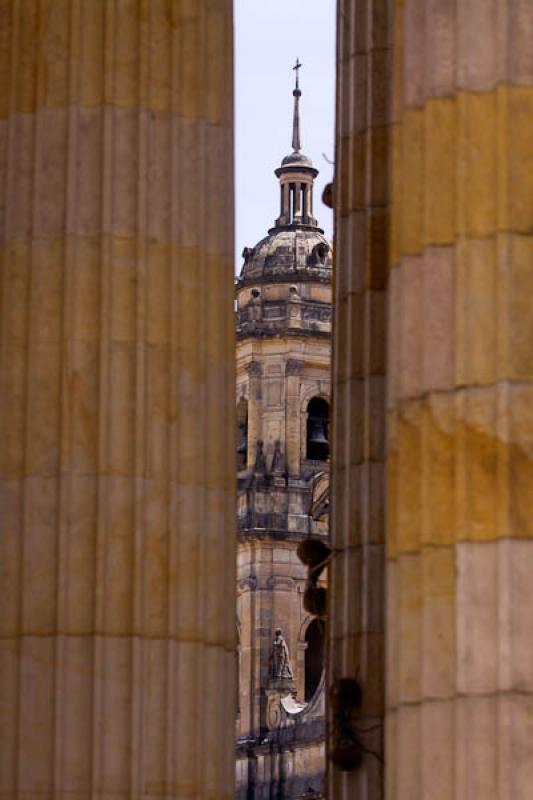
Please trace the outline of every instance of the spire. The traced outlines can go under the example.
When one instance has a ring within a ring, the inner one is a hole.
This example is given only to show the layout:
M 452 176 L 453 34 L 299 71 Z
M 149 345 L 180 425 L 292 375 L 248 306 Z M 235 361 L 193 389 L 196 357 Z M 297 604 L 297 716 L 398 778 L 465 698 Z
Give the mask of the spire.
M 293 90 L 294 104 L 293 129 L 292 140 L 292 147 L 295 152 L 299 152 L 301 148 L 300 135 L 299 99 L 301 95 L 301 91 L 299 87 L 299 70 L 302 65 L 297 57 L 295 66 L 293 68 L 296 74 L 296 78 L 295 89 Z
M 311 160 L 301 152 L 299 105 L 301 94 L 299 83 L 299 71 L 302 65 L 298 58 L 293 69 L 296 73 L 295 86 L 293 91 L 294 101 L 293 133 L 292 138 L 292 152 L 282 159 L 281 165 L 274 171 L 280 182 L 280 216 L 276 219 L 275 227 L 292 225 L 317 227 L 317 222 L 313 215 L 313 182 L 319 172 L 314 168 Z

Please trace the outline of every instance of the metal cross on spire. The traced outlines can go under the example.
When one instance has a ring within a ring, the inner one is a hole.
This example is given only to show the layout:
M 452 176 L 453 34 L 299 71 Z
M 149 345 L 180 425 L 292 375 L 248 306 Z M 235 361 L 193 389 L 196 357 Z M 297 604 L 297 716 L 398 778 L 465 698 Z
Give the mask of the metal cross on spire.
M 296 84 L 295 88 L 299 90 L 299 71 L 302 66 L 301 62 L 299 62 L 299 58 L 297 57 L 295 66 L 293 68 L 294 71 L 296 71 Z
M 299 70 L 302 65 L 297 57 L 296 63 L 293 69 L 296 73 L 296 83 L 294 91 L 293 89 L 294 103 L 293 130 L 292 141 L 293 150 L 296 152 L 300 151 L 301 144 L 300 143 L 300 129 L 299 106 L 299 99 L 301 95 L 301 91 L 299 87 Z

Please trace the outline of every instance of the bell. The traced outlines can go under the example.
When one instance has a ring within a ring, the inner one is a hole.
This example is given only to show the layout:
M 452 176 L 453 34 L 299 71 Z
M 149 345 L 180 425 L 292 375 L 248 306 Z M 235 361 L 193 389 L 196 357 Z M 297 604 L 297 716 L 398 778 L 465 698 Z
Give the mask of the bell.
M 318 420 L 311 420 L 311 428 L 309 440 L 311 444 L 319 446 L 328 446 L 328 442 L 327 438 L 325 434 L 325 425 L 323 420 L 316 419 Z

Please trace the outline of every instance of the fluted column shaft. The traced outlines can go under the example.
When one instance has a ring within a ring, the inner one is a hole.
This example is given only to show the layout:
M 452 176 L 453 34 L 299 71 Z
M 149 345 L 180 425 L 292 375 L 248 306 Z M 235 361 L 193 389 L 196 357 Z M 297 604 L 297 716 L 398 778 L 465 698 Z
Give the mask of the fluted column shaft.
M 334 203 L 336 211 L 335 246 L 335 323 L 333 353 L 333 430 L 331 534 L 333 554 L 329 587 L 329 684 L 340 678 L 357 679 L 362 687 L 362 705 L 355 710 L 354 723 L 358 742 L 367 750 L 360 768 L 345 773 L 328 763 L 329 797 L 342 800 L 383 798 L 384 681 L 385 457 L 385 420 L 387 241 L 389 219 L 390 67 L 391 61 L 392 21 L 386 1 L 358 2 L 339 0 L 338 11 L 337 111 Z M 330 753 L 335 743 L 334 720 L 330 712 L 328 731 Z
M 470 0 L 408 0 L 396 3 L 389 361 L 387 563 L 387 798 L 399 800 L 527 800 L 533 777 L 533 640 L 530 621 L 533 604 L 533 240 L 533 76 L 531 5 L 520 0 L 485 2 Z
M 0 13 L 0 233 L 1 300 L 0 357 L 0 608 L 0 797 L 11 798 L 216 798 L 232 798 L 233 744 L 234 637 L 234 541 L 234 442 L 232 212 L 232 23 L 230 2 L 141 0 L 5 0 Z

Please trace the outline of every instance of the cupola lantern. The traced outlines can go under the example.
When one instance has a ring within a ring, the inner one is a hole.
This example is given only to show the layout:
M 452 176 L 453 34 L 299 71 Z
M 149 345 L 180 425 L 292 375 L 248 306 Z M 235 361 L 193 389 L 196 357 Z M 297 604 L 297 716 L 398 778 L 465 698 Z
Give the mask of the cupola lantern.
M 317 221 L 313 216 L 313 182 L 318 173 L 310 159 L 301 152 L 300 127 L 300 114 L 299 103 L 302 93 L 299 86 L 299 71 L 302 65 L 297 58 L 294 68 L 296 75 L 295 87 L 293 91 L 294 103 L 292 143 L 293 152 L 283 159 L 281 165 L 275 172 L 280 181 L 280 214 L 275 224 L 277 228 L 288 226 L 306 226 L 317 227 Z

